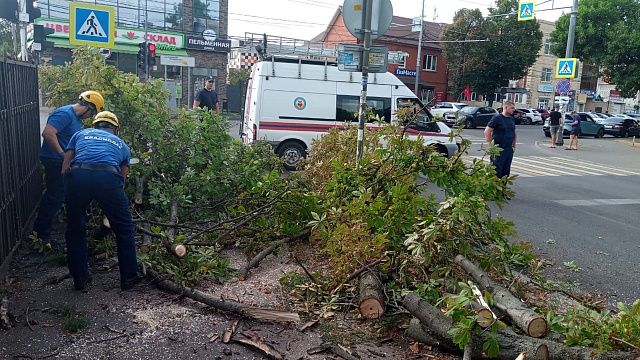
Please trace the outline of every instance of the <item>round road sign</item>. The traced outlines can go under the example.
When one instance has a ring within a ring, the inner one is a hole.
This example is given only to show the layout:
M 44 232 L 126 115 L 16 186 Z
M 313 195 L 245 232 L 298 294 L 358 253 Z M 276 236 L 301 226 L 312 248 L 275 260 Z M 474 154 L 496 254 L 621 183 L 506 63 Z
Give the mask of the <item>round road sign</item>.
M 364 39 L 364 33 L 363 29 L 365 12 L 364 6 L 365 0 L 345 0 L 343 6 L 343 17 L 345 25 L 350 33 L 358 39 Z M 376 39 L 382 36 L 388 29 L 391 23 L 393 14 L 393 8 L 390 0 L 367 0 L 373 6 L 372 10 L 371 39 Z

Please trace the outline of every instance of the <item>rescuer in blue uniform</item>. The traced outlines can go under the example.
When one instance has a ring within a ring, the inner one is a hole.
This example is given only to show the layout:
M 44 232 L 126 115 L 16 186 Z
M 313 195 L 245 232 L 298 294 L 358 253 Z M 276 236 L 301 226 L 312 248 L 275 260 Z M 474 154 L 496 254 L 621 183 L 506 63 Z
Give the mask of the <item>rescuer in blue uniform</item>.
M 129 201 L 124 190 L 124 181 L 129 172 L 130 150 L 124 141 L 118 137 L 119 122 L 116 116 L 110 112 L 105 111 L 97 114 L 93 122 L 93 128 L 82 130 L 74 135 L 67 146 L 62 167 L 66 188 L 65 201 L 68 221 L 66 233 L 67 259 L 75 290 L 84 290 L 91 277 L 88 268 L 88 249 L 86 237 L 85 211 L 91 201 L 96 200 L 103 212 L 107 217 L 116 237 L 117 249 L 121 283 L 121 288 L 126 291 L 140 281 L 137 272 L 137 264 L 133 222 L 129 209 Z
M 42 133 L 43 141 L 40 153 L 40 159 L 44 169 L 46 190 L 42 197 L 38 215 L 34 223 L 34 230 L 39 238 L 48 243 L 51 242 L 52 221 L 59 210 L 64 200 L 64 188 L 61 173 L 64 151 L 72 136 L 83 128 L 82 119 L 89 118 L 104 110 L 104 100 L 101 94 L 95 91 L 86 91 L 81 93 L 75 104 L 63 106 L 54 110 L 48 118 L 47 123 Z

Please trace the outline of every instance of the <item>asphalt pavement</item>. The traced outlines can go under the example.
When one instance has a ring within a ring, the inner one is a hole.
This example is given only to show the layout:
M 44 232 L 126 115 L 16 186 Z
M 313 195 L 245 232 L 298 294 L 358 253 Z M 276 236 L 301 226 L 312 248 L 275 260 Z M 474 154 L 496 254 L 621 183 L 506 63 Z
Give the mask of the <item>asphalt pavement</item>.
M 602 139 L 580 138 L 579 151 L 568 151 L 561 147 L 549 149 L 550 139 L 546 138 L 539 126 L 517 126 L 518 140 L 512 173 L 519 175 L 514 184 L 516 195 L 503 209 L 494 208 L 495 213 L 515 222 L 519 236 L 513 241 L 527 241 L 533 244 L 538 254 L 555 263 L 548 271 L 551 275 L 571 283 L 579 283 L 582 289 L 599 293 L 605 296 L 610 305 L 618 301 L 629 303 L 640 297 L 640 263 L 637 258 L 640 253 L 640 157 L 640 144 L 633 148 L 630 142 L 606 136 Z M 468 138 L 474 143 L 468 157 L 481 156 L 482 129 L 470 129 L 463 132 L 463 137 Z

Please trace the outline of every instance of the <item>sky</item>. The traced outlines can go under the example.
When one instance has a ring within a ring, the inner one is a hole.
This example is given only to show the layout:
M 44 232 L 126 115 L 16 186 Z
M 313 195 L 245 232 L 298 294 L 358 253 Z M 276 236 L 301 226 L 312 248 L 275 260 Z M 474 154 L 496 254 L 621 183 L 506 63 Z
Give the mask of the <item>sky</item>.
M 233 36 L 244 36 L 246 32 L 274 35 L 305 40 L 309 40 L 324 30 L 338 7 L 343 4 L 344 0 L 229 0 L 229 34 Z M 425 0 L 425 20 L 438 22 L 451 23 L 456 11 L 463 8 L 479 8 L 487 15 L 487 8 L 495 2 L 489 0 Z M 419 17 L 423 0 L 391 0 L 393 7 L 394 15 L 410 18 Z M 538 0 L 536 10 L 570 6 L 573 0 Z M 542 19 L 554 21 L 564 12 L 569 12 L 569 9 L 538 12 L 537 16 Z

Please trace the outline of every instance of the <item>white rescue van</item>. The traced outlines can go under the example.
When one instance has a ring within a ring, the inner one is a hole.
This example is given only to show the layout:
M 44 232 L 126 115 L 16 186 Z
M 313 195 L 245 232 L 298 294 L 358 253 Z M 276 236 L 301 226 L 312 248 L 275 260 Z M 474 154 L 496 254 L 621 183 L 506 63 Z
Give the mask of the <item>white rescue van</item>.
M 286 168 L 294 169 L 299 160 L 306 156 L 313 140 L 328 132 L 331 128 L 344 127 L 347 122 L 357 123 L 357 116 L 361 86 L 361 73 L 340 71 L 335 65 L 304 60 L 275 58 L 254 64 L 247 88 L 244 119 L 241 130 L 243 141 L 249 143 L 259 140 L 265 140 L 273 146 L 276 153 L 284 158 Z M 392 123 L 396 120 L 395 114 L 398 109 L 407 106 L 423 108 L 416 96 L 398 79 L 392 73 L 369 74 L 367 103 L 384 123 Z M 433 121 L 431 116 L 426 110 L 422 110 L 415 125 L 410 126 L 407 132 L 413 137 L 421 136 L 427 144 L 436 144 L 437 150 L 451 157 L 457 149 L 457 144 L 449 138 L 450 128 L 443 123 Z M 366 126 L 378 126 L 377 122 Z

